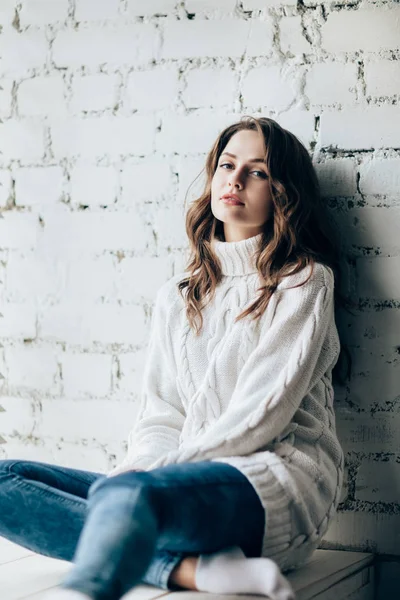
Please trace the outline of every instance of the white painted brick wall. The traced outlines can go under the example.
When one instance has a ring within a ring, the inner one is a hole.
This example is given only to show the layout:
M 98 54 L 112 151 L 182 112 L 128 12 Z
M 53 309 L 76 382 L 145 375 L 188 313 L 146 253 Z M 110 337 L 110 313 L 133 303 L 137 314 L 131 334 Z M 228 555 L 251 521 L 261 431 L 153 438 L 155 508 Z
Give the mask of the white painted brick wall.
M 62 76 L 38 77 L 25 80 L 18 86 L 17 99 L 18 112 L 20 116 L 64 116 L 66 112 L 66 104 L 64 96 L 64 83 Z
M 352 10 L 332 12 L 328 15 L 326 23 L 322 25 L 321 31 L 322 37 L 322 47 L 331 53 L 340 52 L 353 52 L 362 51 L 375 52 L 386 49 L 390 50 L 399 46 L 399 29 L 400 7 L 393 4 L 384 4 L 386 5 L 364 8 L 360 8 L 356 11 Z
M 400 107 L 396 105 L 384 105 L 380 107 L 354 108 L 344 110 L 340 112 L 328 111 L 323 112 L 321 118 L 321 146 L 335 146 L 344 149 L 353 149 L 358 150 L 391 147 L 396 147 L 400 134 Z
M 235 9 L 237 4 L 237 0 L 218 0 L 218 2 L 214 2 L 213 0 L 186 0 L 185 5 L 186 9 L 191 13 L 195 13 L 203 11 L 222 10 L 227 10 L 227 11 Z
M 170 166 L 165 159 L 155 160 L 153 159 L 137 164 L 124 167 L 121 171 L 121 191 L 120 204 L 131 207 L 143 203 L 155 202 L 171 197 L 173 189 L 173 184 Z
M 16 169 L 13 173 L 15 184 L 15 204 L 18 206 L 37 206 L 45 204 L 54 204 L 61 199 L 63 184 L 63 172 L 61 167 L 57 166 L 50 166 L 46 167 L 28 167 Z
M 65 277 L 62 269 L 53 263 L 50 256 L 41 256 L 33 251 L 29 253 L 25 251 L 23 256 L 16 252 L 10 252 L 6 268 L 5 300 L 9 302 L 22 302 L 31 295 L 39 304 L 44 303 L 55 297 L 62 297 L 63 291 L 63 280 Z
M 9 338 L 13 340 L 17 339 L 33 339 L 36 335 L 36 308 L 32 302 L 25 300 L 24 302 L 14 303 L 4 303 L 1 310 L 2 318 L 0 328 L 1 326 L 1 337 L 5 339 Z
M 81 119 L 74 118 L 70 120 L 64 120 L 53 125 L 51 129 L 52 149 L 57 160 L 66 157 L 79 156 L 83 158 L 100 158 L 104 156 L 111 156 L 128 155 L 132 153 L 140 155 L 149 154 L 153 151 L 155 131 L 154 121 L 152 117 L 142 117 L 134 115 L 130 117 L 112 117 L 104 116 Z
M 70 256 L 75 256 L 84 251 L 88 252 L 117 251 L 124 249 L 138 252 L 142 252 L 148 248 L 153 250 L 153 242 L 150 236 L 150 232 L 140 220 L 134 211 L 118 212 L 112 212 L 106 213 L 101 210 L 97 212 L 91 211 L 57 212 L 53 211 L 46 213 L 45 220 L 46 225 L 38 241 L 38 246 L 42 252 L 49 247 L 57 254 L 66 254 Z
M 354 245 L 360 248 L 379 248 L 384 255 L 399 254 L 400 246 L 400 240 L 398 234 L 400 223 L 400 207 L 394 206 L 391 208 L 389 218 L 386 207 L 373 207 L 367 206 L 360 208 L 354 208 L 345 213 L 337 215 L 342 227 L 342 231 L 345 236 L 345 242 L 348 246 Z
M 354 540 L 367 540 L 368 546 L 365 542 L 361 547 L 357 546 L 357 551 L 362 551 L 361 548 L 368 548 L 370 552 L 374 552 L 376 545 L 380 548 L 382 553 L 398 555 L 399 532 L 399 515 L 388 512 L 375 513 L 363 511 L 347 511 L 339 513 L 335 516 L 329 529 L 324 538 L 331 548 L 339 538 L 344 548 L 348 547 L 355 548 Z
M 61 296 L 60 301 L 72 303 L 71 305 L 82 303 L 89 304 L 97 302 L 103 298 L 109 300 L 113 295 L 114 290 L 115 268 L 115 258 L 110 255 L 106 255 L 98 256 L 95 261 L 92 257 L 81 256 L 71 260 L 62 262 L 66 267 L 65 287 L 61 291 Z
M 385 160 L 373 159 L 368 162 L 361 165 L 360 170 L 360 189 L 363 194 L 386 194 L 395 196 L 398 195 L 400 188 L 400 158 L 394 159 L 386 158 Z
M 273 39 L 274 37 L 273 24 L 271 19 L 264 21 L 255 21 L 251 23 L 249 36 L 246 45 L 245 53 L 247 57 L 262 57 L 271 55 L 273 50 Z
M 205 110 L 186 115 L 176 114 L 171 115 L 167 114 L 163 120 L 162 129 L 158 137 L 156 147 L 157 151 L 164 154 L 175 152 L 186 154 L 196 154 L 208 151 L 222 125 L 223 127 L 231 123 L 233 115 L 225 113 L 217 113 L 211 110 Z M 175 134 L 179 130 L 179 137 Z
M 378 342 L 369 344 L 365 343 L 363 348 L 358 349 L 354 366 L 354 373 L 352 382 L 350 398 L 353 404 L 369 414 L 373 412 L 374 418 L 379 415 L 377 414 L 378 407 L 385 407 L 386 409 L 392 405 L 394 400 L 398 395 L 399 365 L 390 360 L 387 350 L 383 345 L 380 347 Z M 373 335 L 371 327 L 365 330 Z M 369 260 L 367 259 L 358 259 L 358 261 Z
M 176 21 L 168 20 L 164 28 L 164 42 L 162 47 L 161 58 L 166 59 L 180 59 L 192 57 L 238 57 L 242 55 L 245 49 L 249 33 L 250 26 L 248 22 L 238 19 L 226 19 L 222 20 L 204 20 Z M 224 28 L 230 35 L 220 35 Z
M 118 432 L 123 431 L 127 434 L 138 407 L 138 403 L 120 401 L 116 411 L 116 403 L 104 399 L 80 400 L 57 398 L 43 399 L 41 412 L 37 419 L 33 434 L 39 437 L 45 436 L 47 431 L 52 431 L 54 436 L 61 437 L 67 441 L 78 443 L 82 440 L 101 440 L 105 442 L 114 441 L 119 438 Z M 102 415 L 102 419 L 93 416 Z
M 109 396 L 111 391 L 112 377 L 112 356 L 107 354 L 79 353 L 81 354 L 65 353 L 60 358 L 62 374 L 63 390 L 65 396 L 73 398 L 89 397 L 102 397 Z
M 74 305 L 66 302 L 49 307 L 38 316 L 38 328 L 41 336 L 47 341 L 64 342 L 77 345 L 86 345 L 96 342 L 100 344 L 115 344 L 142 345 L 146 340 L 148 325 L 145 321 L 144 311 L 142 307 L 134 306 L 119 307 L 114 304 L 99 304 L 91 305 L 83 300 L 81 307 L 77 301 Z
M 119 372 L 119 377 L 115 382 L 115 388 L 117 392 L 121 397 L 126 398 L 134 397 L 140 400 L 140 392 L 142 380 L 142 375 L 146 362 L 146 352 L 144 348 L 143 350 L 135 352 L 130 352 L 122 353 L 118 356 Z
M 80 165 L 75 167 L 71 170 L 70 183 L 71 205 L 100 206 L 111 205 L 115 202 L 118 192 L 118 186 L 117 173 L 114 167 L 101 167 L 88 165 L 84 166 Z
M 174 205 L 175 206 L 161 207 L 154 211 L 152 221 L 156 233 L 158 238 L 158 246 L 160 251 L 167 251 L 171 248 L 176 249 L 186 247 L 187 243 L 187 238 L 184 231 L 184 219 L 183 212 L 180 206 Z
M 325 63 L 314 64 L 309 70 L 306 77 L 305 93 L 311 104 L 320 105 L 329 105 L 337 103 L 342 104 L 354 104 L 356 98 L 355 94 L 355 90 L 357 82 L 357 65 L 353 64 L 344 64 L 337 62 Z
M 315 165 L 319 180 L 322 196 L 353 196 L 357 193 L 356 178 L 356 167 L 355 162 L 351 159 L 338 159 L 320 163 Z
M 0 4 L 0 25 L 10 25 L 15 17 L 15 0 L 3 0 Z
M 11 173 L 7 170 L 0 170 L 0 206 L 5 207 L 10 196 L 11 195 L 12 185 Z
M 68 13 L 68 0 L 26 0 L 21 3 L 21 9 L 19 13 L 20 27 L 24 28 L 31 25 L 42 25 L 51 24 L 64 21 L 67 17 Z
M 266 7 L 292 6 L 296 5 L 296 0 L 243 0 L 243 8 L 245 11 L 252 10 L 263 9 Z
M 281 20 L 280 25 L 280 40 L 281 48 L 284 53 L 289 53 L 293 55 L 311 52 L 311 47 L 310 42 L 304 37 L 300 16 L 289 17 Z
M 313 113 L 308 111 L 296 109 L 291 109 L 288 111 L 283 112 L 277 116 L 276 120 L 282 127 L 286 128 L 299 138 L 302 143 L 308 148 L 313 141 L 315 136 L 315 119 Z
M 147 0 L 144 2 L 141 0 L 127 0 L 127 10 L 128 16 L 150 16 L 158 14 L 163 15 L 170 13 L 177 5 L 177 0 Z
M 400 301 L 400 277 L 393 276 L 394 273 L 400 273 L 400 256 L 377 256 L 372 258 L 358 258 L 357 263 L 358 286 L 357 289 L 359 296 L 364 297 L 382 300 L 388 299 Z
M 14 397 L 4 394 L 2 394 L 1 403 L 6 412 L 1 412 L 2 427 L 2 431 L 5 435 L 16 436 L 18 435 L 22 437 L 29 436 L 33 431 L 35 424 L 35 419 L 36 413 L 34 403 L 31 398 Z
M 7 211 L 0 220 L 0 231 L 1 247 L 7 249 L 16 249 L 23 252 L 27 251 L 35 247 L 37 242 L 39 223 L 37 215 L 33 214 L 25 214 L 21 212 L 17 212 Z
M 126 105 L 129 109 L 139 109 L 146 112 L 169 107 L 175 103 L 178 89 L 178 75 L 175 69 L 154 69 L 150 71 L 139 71 L 130 73 L 127 86 Z
M 338 426 L 338 432 L 341 438 L 342 445 L 345 452 L 362 453 L 368 452 L 374 455 L 384 452 L 392 452 L 393 448 L 393 442 L 397 435 L 399 423 L 398 415 L 379 413 L 375 414 L 372 422 L 370 413 L 360 415 L 356 418 L 352 415 L 348 417 L 339 412 L 340 420 Z
M 141 303 L 145 300 L 150 302 L 154 299 L 159 288 L 173 275 L 172 268 L 172 257 L 162 255 L 159 257 L 126 257 L 119 262 L 118 266 L 118 270 L 114 277 L 115 292 L 118 299 L 128 303 L 132 302 Z M 151 277 L 142 277 L 146 273 L 151 273 Z M 137 285 L 138 280 L 141 280 L 141 286 Z
M 261 67 L 252 69 L 243 81 L 243 100 L 246 107 L 252 107 L 257 108 L 261 106 L 277 110 L 287 109 L 295 99 L 296 95 L 296 91 L 291 77 L 286 77 L 282 74 L 279 66 Z
M 352 316 L 340 310 L 338 322 L 343 342 L 350 344 L 355 368 L 347 388 L 336 390 L 338 432 L 351 468 L 338 515 L 326 537 L 326 544 L 398 553 L 398 449 L 398 402 L 400 319 L 400 241 L 400 64 L 399 57 L 400 5 L 385 0 L 357 3 L 305 0 L 302 5 L 293 0 L 182 0 L 56 0 L 3 0 L 0 6 L 0 297 L 2 303 L 0 325 L 0 403 L 7 411 L 0 414 L 1 457 L 28 458 L 105 472 L 124 456 L 127 437 L 138 408 L 153 303 L 160 285 L 185 268 L 186 239 L 184 213 L 189 202 L 200 194 L 204 173 L 189 187 L 204 166 L 205 156 L 218 132 L 244 114 L 269 115 L 298 136 L 312 154 L 324 198 L 338 227 L 343 251 L 344 287 L 360 305 Z
M 77 30 L 59 30 L 53 45 L 53 58 L 57 67 L 67 67 L 76 68 L 84 65 L 93 67 L 106 63 L 117 65 L 142 64 L 154 59 L 157 40 L 157 35 L 154 26 L 147 24 L 135 24 L 127 26 L 105 28 L 95 25 Z
M 11 391 L 18 389 L 22 390 L 27 389 L 40 391 L 44 393 L 59 393 L 60 381 L 59 383 L 57 358 L 52 347 L 44 347 L 17 346 L 6 349 L 6 356 L 8 383 L 10 387 Z
M 11 79 L 2 78 L 0 89 L 0 115 L 3 119 L 11 116 L 12 104 L 12 98 L 13 80 Z
M 117 101 L 117 97 L 118 75 L 101 74 L 99 75 L 75 76 L 72 83 L 71 112 L 76 113 L 83 111 L 89 112 L 92 111 L 101 111 L 114 108 Z
M 78 444 L 71 442 L 65 441 L 61 438 L 56 440 L 49 437 L 40 438 L 36 436 L 31 436 L 28 438 L 10 438 L 6 445 L 0 446 L 0 458 L 6 458 L 11 455 L 15 459 L 20 459 L 24 460 L 28 454 L 30 460 L 55 464 L 66 467 L 80 469 L 84 463 L 87 469 L 101 474 L 110 470 L 115 462 L 115 460 L 122 460 L 125 452 L 121 443 L 110 441 L 107 444 L 108 453 L 104 453 L 104 444 L 100 443 L 95 440 L 88 441 L 83 439 Z
M 33 119 L 27 119 L 18 121 L 11 119 L 0 123 L 0 151 L 3 158 L 7 161 L 15 159 L 25 163 L 30 163 L 33 161 L 41 161 L 45 152 L 44 137 L 45 133 L 43 123 Z
M 5 29 L 2 33 L 0 40 L 0 54 L 1 58 L 0 65 L 0 73 L 8 74 L 23 75 L 27 74 L 34 69 L 41 69 L 45 67 L 48 54 L 48 44 L 44 30 L 28 29 L 20 33 L 17 32 L 13 29 Z
M 193 70 L 188 73 L 186 84 L 186 88 L 182 94 L 182 100 L 187 108 L 210 107 L 219 107 L 227 106 L 231 107 L 233 99 L 235 98 L 235 91 L 237 84 L 237 77 L 232 70 L 227 68 L 223 69 L 208 68 L 200 70 Z
M 366 310 L 362 311 L 358 314 L 352 315 L 345 313 L 343 316 L 343 323 L 345 326 L 343 329 L 343 338 L 344 342 L 354 347 L 368 348 L 369 350 L 378 351 L 393 352 L 392 347 L 396 346 L 400 332 L 400 317 L 399 312 L 388 309 L 375 311 L 371 310 Z M 392 442 L 388 440 L 389 444 Z M 374 425 L 372 421 L 371 425 Z
M 120 16 L 119 10 L 120 4 L 119 0 L 102 0 L 94 4 L 93 0 L 76 0 L 75 9 L 75 17 L 78 22 L 92 20 L 112 20 Z
M 381 60 L 375 62 L 367 63 L 365 66 L 365 78 L 367 95 L 371 95 L 373 97 L 381 97 L 399 95 L 400 93 L 400 64 L 398 61 L 388 60 Z

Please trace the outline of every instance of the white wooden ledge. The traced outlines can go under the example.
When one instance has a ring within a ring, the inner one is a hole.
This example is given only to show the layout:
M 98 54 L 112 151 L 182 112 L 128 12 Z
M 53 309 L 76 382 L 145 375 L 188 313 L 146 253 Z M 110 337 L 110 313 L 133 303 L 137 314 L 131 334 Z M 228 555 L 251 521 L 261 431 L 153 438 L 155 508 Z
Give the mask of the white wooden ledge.
M 374 600 L 374 576 L 373 555 L 366 553 L 326 550 L 316 550 L 310 562 L 287 576 L 296 592 L 296 600 Z M 42 600 L 46 592 L 58 584 L 71 567 L 71 563 L 42 556 L 31 552 L 0 537 L 0 600 Z M 169 595 L 168 600 L 256 600 L 261 596 L 237 595 L 220 595 L 186 591 L 173 592 L 146 585 L 140 585 L 124 596 L 124 600 L 153 600 Z

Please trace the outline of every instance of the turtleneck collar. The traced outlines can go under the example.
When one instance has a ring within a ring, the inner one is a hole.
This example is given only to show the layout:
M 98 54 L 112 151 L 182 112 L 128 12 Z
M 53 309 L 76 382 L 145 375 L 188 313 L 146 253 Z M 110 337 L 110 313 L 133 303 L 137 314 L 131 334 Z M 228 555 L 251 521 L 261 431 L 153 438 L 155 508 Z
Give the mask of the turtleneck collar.
M 262 236 L 262 232 L 255 236 L 236 242 L 227 242 L 221 241 L 216 238 L 212 239 L 212 247 L 220 262 L 223 275 L 234 276 L 238 276 L 256 273 L 257 269 L 255 265 L 256 256 Z

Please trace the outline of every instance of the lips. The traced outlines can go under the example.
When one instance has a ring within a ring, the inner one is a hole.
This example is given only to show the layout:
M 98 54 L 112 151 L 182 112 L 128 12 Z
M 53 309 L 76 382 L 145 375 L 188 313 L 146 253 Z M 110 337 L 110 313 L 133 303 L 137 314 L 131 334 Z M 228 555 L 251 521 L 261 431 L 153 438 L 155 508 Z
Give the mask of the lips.
M 234 194 L 226 194 L 221 197 L 221 199 L 222 201 L 229 204 L 233 204 L 244 205 L 244 203 L 240 200 L 238 196 Z

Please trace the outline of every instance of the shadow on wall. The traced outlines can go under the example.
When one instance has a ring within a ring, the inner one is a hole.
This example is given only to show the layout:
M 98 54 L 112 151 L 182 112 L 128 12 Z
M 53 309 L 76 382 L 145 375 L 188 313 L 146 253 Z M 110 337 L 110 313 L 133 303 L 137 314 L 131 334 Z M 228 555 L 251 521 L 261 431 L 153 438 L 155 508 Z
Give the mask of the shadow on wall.
M 342 293 L 350 298 L 357 306 L 350 313 L 340 308 L 337 315 L 337 324 L 341 340 L 349 349 L 352 361 L 351 376 L 344 386 L 335 384 L 335 405 L 338 435 L 345 452 L 346 479 L 338 512 L 320 547 L 375 552 L 378 556 L 378 577 L 400 578 L 400 456 L 399 452 L 400 400 L 400 265 L 399 249 L 400 206 L 394 197 L 380 195 L 373 177 L 375 166 L 370 154 L 348 152 L 343 158 L 328 159 L 315 165 L 319 178 L 323 197 L 327 204 L 330 215 L 337 227 L 342 256 L 341 265 L 343 274 Z

